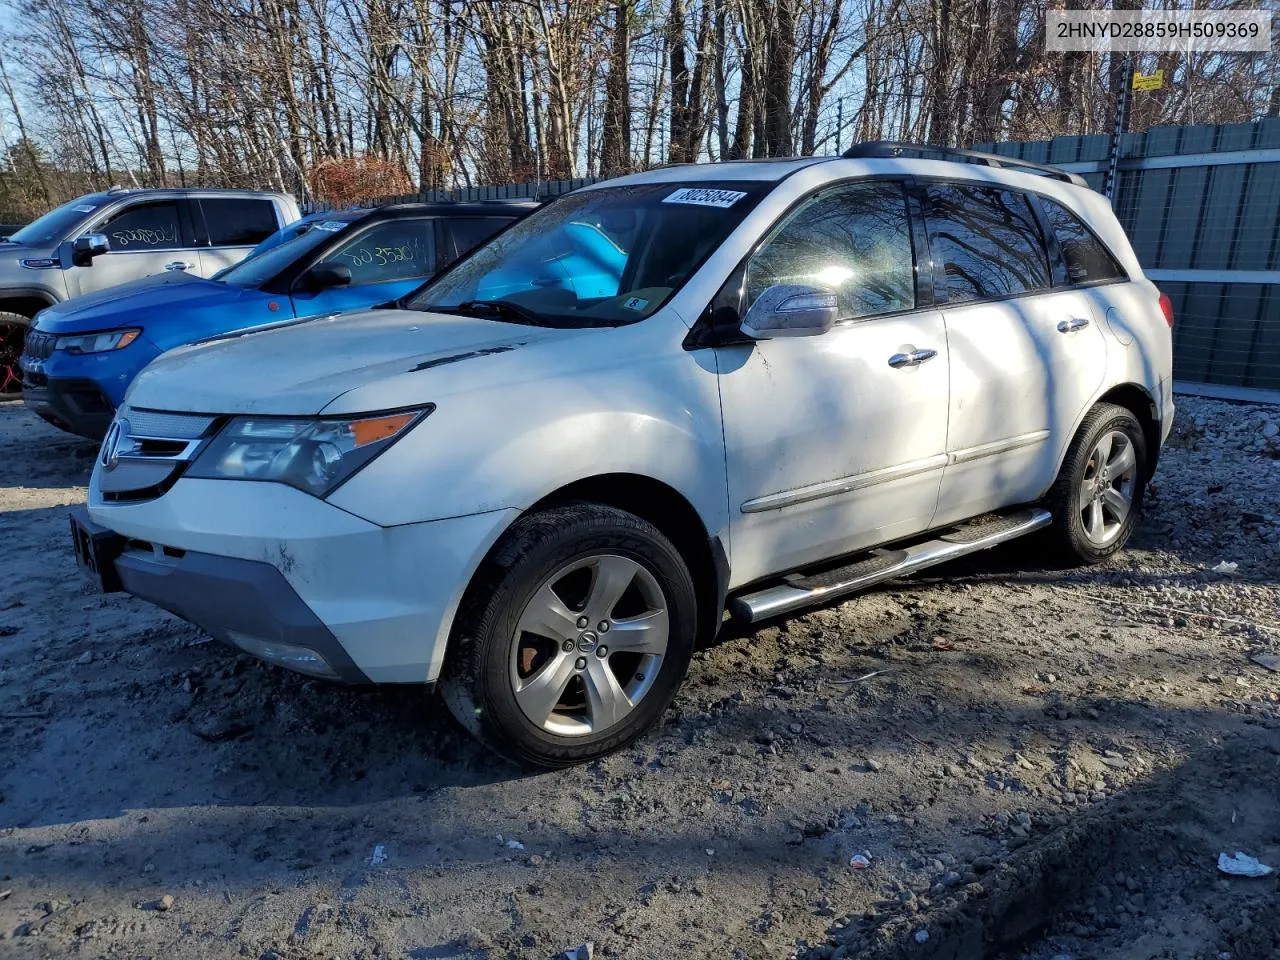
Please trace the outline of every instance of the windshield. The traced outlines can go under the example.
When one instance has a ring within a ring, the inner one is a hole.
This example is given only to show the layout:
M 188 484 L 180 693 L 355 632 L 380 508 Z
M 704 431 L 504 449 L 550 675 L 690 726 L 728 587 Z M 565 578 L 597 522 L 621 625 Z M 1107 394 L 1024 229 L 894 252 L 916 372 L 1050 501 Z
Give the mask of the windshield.
M 265 240 L 239 263 L 217 274 L 214 279 L 239 286 L 255 288 L 268 281 L 301 257 L 332 239 L 335 233 L 347 227 L 350 220 L 336 218 L 296 222 Z M 291 231 L 293 236 L 282 240 L 280 235 L 288 235 Z
M 451 313 L 467 313 L 548 326 L 608 326 L 635 322 L 653 314 L 670 298 L 767 192 L 772 183 L 742 182 L 708 184 L 668 182 L 596 189 L 571 194 L 517 223 L 414 295 L 405 305 L 411 309 Z
M 72 230 L 103 204 L 90 198 L 84 198 L 71 201 L 52 210 L 8 236 L 10 242 L 32 245 L 41 245 L 58 242 L 68 237 Z

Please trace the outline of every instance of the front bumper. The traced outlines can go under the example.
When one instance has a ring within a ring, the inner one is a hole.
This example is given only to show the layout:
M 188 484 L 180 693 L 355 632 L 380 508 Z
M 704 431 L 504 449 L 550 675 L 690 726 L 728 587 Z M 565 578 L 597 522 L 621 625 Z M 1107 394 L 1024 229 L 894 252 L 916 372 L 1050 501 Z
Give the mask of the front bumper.
M 23 399 L 26 406 L 43 419 L 61 429 L 94 440 L 101 440 L 107 431 L 116 410 L 95 381 L 80 379 L 50 379 L 41 375 L 24 374 Z
M 514 509 L 384 528 L 280 483 L 181 478 L 164 496 L 138 503 L 104 503 L 95 480 L 90 488 L 89 520 L 122 536 L 126 540 L 114 565 L 124 589 L 201 626 L 212 635 L 282 665 L 314 673 L 262 646 L 315 651 L 339 679 L 355 682 L 432 682 L 440 672 L 454 615 L 465 588 L 486 553 L 515 515 Z

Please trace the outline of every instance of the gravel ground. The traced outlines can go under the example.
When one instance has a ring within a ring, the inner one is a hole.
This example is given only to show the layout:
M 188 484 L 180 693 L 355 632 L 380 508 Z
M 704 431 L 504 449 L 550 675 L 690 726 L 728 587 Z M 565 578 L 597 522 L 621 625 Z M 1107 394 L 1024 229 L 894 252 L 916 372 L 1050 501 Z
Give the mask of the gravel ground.
M 55 432 L 12 403 L 0 404 L 0 957 L 301 958 L 545 957 L 590 940 L 601 957 L 900 957 L 1017 960 L 1188 958 L 1247 960 L 1280 955 L 1277 878 L 1231 879 L 1216 870 L 1218 852 L 1242 850 L 1280 867 L 1280 677 L 1249 658 L 1280 649 L 1280 409 L 1181 398 L 1179 420 L 1132 548 L 1111 565 L 1086 571 L 1048 567 L 1034 542 L 1022 542 L 858 598 L 750 630 L 731 628 L 700 654 L 667 722 L 627 752 L 577 770 L 532 776 L 498 762 L 471 743 L 435 703 L 412 690 L 343 690 L 299 678 L 212 643 L 196 629 L 124 596 L 95 596 L 76 574 L 66 540 L 65 508 L 82 500 L 94 448 Z M 870 867 L 852 869 L 849 856 L 866 851 Z

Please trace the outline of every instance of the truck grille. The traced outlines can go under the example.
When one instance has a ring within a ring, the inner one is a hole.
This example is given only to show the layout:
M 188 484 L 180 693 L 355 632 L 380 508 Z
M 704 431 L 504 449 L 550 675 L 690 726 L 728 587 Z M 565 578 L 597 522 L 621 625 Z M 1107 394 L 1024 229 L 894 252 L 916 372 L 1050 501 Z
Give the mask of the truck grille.
M 35 331 L 31 331 L 28 335 L 25 342 L 25 353 L 35 359 L 48 359 L 55 351 L 57 339 L 56 335 Z

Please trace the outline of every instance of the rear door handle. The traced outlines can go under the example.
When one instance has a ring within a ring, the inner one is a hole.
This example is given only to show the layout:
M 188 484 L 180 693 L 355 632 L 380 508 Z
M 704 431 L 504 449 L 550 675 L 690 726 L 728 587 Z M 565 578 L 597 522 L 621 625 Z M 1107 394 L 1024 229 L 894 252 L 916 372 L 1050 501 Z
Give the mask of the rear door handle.
M 1085 327 L 1089 325 L 1089 320 L 1084 318 L 1072 318 L 1072 319 L 1060 321 L 1057 325 L 1058 332 L 1063 333 L 1068 333 Z
M 888 361 L 889 365 L 896 369 L 900 368 L 917 366 L 937 356 L 937 350 L 925 348 L 914 350 L 908 353 L 898 353 L 891 356 Z
M 180 260 L 169 261 L 164 266 L 165 271 L 184 271 L 193 268 L 195 265 L 189 262 Z

